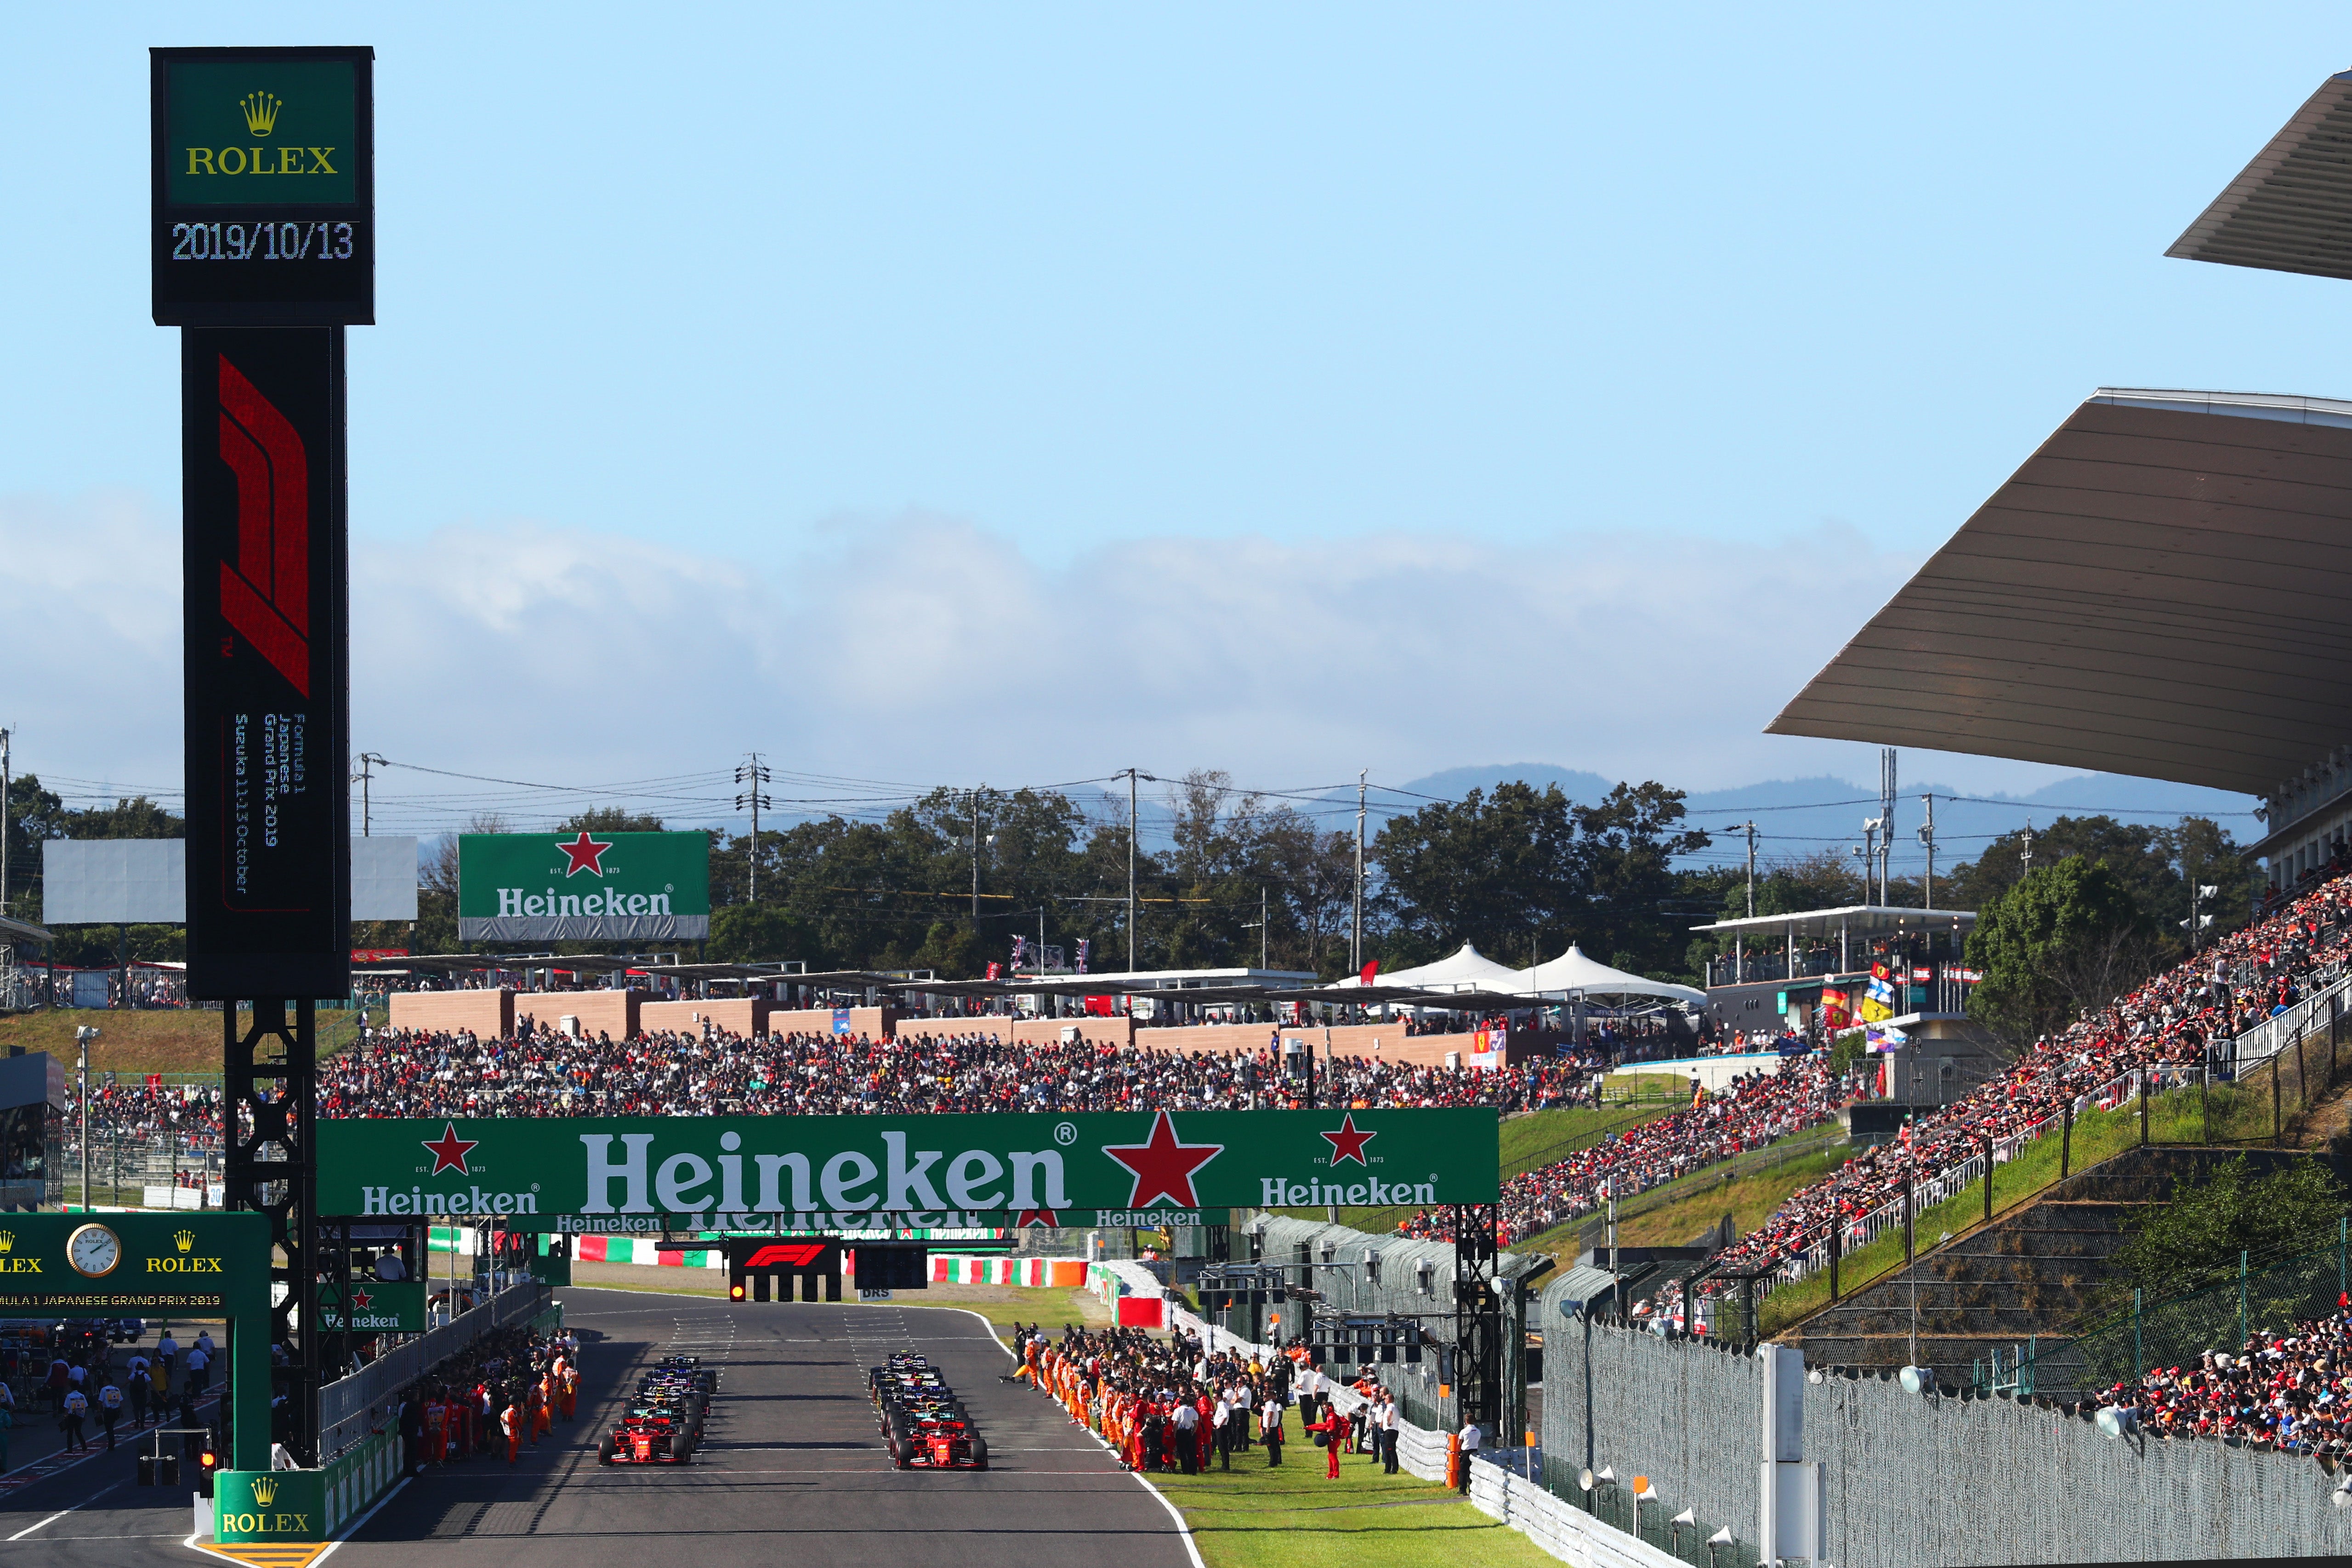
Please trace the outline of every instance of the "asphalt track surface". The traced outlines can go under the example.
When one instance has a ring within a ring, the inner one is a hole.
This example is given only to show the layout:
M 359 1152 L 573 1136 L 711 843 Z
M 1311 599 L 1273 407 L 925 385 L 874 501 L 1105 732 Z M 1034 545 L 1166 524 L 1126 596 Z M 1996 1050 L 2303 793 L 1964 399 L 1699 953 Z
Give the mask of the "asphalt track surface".
M 754 1304 L 573 1287 L 557 1292 L 583 1346 L 581 1415 L 508 1469 L 502 1454 L 432 1470 L 398 1489 L 325 1561 L 336 1568 L 705 1568 L 779 1563 L 854 1568 L 945 1561 L 984 1568 L 1198 1568 L 1171 1510 L 1046 1399 L 997 1380 L 1013 1363 L 984 1321 L 970 1312 L 907 1305 Z M 135 1488 L 128 1447 L 0 1500 L 0 1561 L 14 1568 L 104 1568 L 214 1561 L 180 1545 L 190 1531 L 188 1494 Z M 962 1397 L 990 1445 L 989 1471 L 895 1470 L 883 1448 L 865 1385 L 866 1369 L 902 1348 L 928 1354 Z M 671 1351 L 696 1354 L 722 1369 L 721 1387 L 691 1465 L 635 1469 L 598 1464 L 595 1440 L 644 1368 Z

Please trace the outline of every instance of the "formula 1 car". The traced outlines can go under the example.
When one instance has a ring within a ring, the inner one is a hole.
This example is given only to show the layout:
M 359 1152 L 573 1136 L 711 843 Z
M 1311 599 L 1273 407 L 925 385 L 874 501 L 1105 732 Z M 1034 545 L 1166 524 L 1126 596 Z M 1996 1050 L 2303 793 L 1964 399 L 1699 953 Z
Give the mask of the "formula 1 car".
M 604 1464 L 688 1464 L 698 1434 L 687 1425 L 683 1414 L 672 1406 L 632 1405 L 599 1446 L 599 1461 Z
M 893 1355 L 887 1365 L 869 1369 L 869 1384 L 887 1448 L 896 1468 L 988 1468 L 987 1447 L 966 1411 L 940 1375 L 918 1354 Z

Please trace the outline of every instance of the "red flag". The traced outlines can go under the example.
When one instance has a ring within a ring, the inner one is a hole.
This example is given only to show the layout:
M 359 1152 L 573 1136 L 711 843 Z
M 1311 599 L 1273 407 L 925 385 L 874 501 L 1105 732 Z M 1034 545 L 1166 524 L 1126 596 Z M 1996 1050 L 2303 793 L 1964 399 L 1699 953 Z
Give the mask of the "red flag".
M 1379 967 L 1379 960 L 1374 960 L 1365 964 L 1360 973 L 1360 980 L 1362 984 L 1369 985 L 1373 984 Z

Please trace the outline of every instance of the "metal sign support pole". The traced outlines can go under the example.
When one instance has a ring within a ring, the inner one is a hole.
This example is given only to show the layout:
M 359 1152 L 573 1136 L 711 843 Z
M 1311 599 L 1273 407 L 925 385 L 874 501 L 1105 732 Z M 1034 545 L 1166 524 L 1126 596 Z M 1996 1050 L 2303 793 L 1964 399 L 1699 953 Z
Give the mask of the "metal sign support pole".
M 280 1440 L 303 1466 L 318 1465 L 318 1393 L 321 1377 L 315 1277 L 318 1254 L 314 1121 L 316 1078 L 315 1004 L 307 1000 L 289 1004 L 281 998 L 253 1001 L 253 1020 L 240 1035 L 236 1004 L 224 1005 L 225 1038 L 224 1142 L 226 1150 L 225 1207 L 257 1211 L 269 1220 L 271 1246 L 285 1262 L 272 1258 L 270 1279 L 286 1286 L 286 1297 L 270 1308 L 271 1342 L 285 1347 L 288 1362 L 280 1373 L 289 1381 Z

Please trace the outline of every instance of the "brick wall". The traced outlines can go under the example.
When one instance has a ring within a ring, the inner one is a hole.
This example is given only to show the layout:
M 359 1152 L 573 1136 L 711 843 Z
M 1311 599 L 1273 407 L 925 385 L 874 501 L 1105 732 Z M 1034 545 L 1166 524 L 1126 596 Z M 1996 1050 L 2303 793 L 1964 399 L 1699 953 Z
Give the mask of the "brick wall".
M 394 1028 L 436 1032 L 468 1030 L 484 1038 L 502 1037 L 511 1032 L 514 1016 L 514 996 L 510 991 L 500 989 L 439 992 L 393 992 L 389 997 L 389 1021 Z
M 643 994 L 633 990 L 595 989 L 572 992 L 522 993 L 514 997 L 513 1013 L 518 1022 L 528 1017 L 545 1029 L 560 1029 L 562 1016 L 577 1016 L 581 1037 L 594 1040 L 601 1033 L 619 1041 L 637 1032 Z
M 639 1010 L 639 1027 L 646 1033 L 669 1031 L 698 1035 L 705 1020 L 718 1029 L 747 1038 L 770 1026 L 772 1003 L 759 997 L 729 997 L 712 999 L 646 1002 Z

